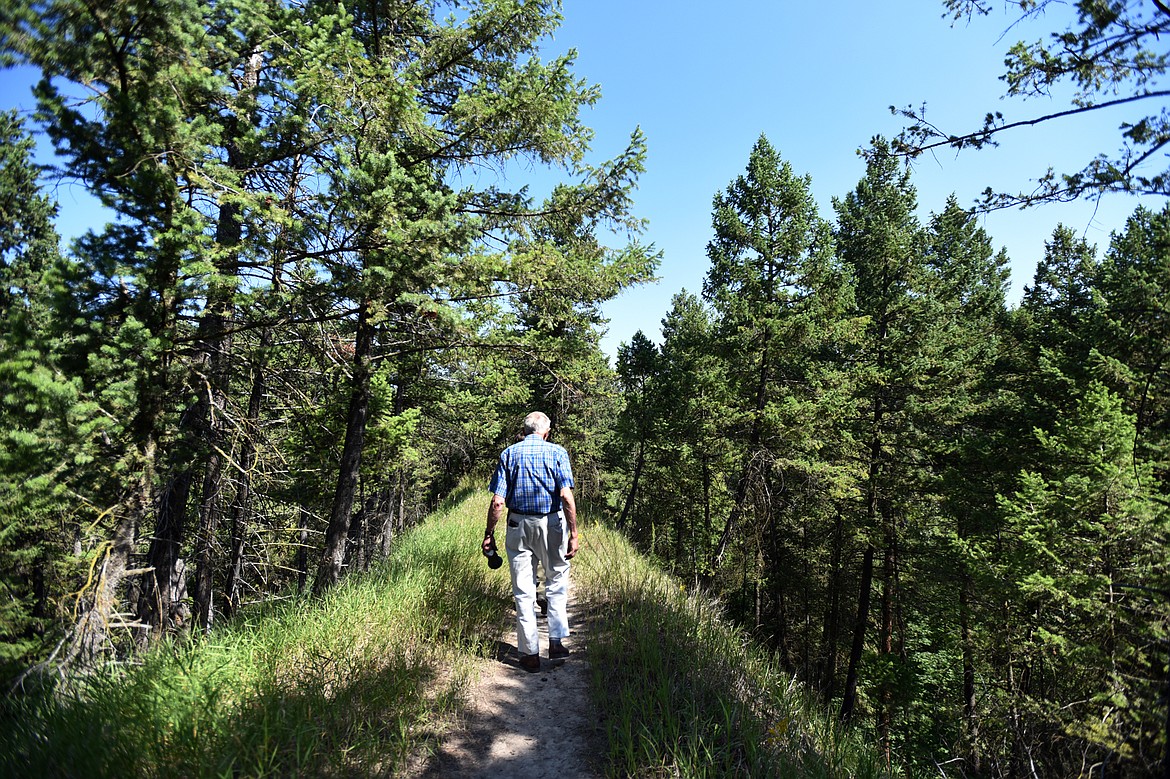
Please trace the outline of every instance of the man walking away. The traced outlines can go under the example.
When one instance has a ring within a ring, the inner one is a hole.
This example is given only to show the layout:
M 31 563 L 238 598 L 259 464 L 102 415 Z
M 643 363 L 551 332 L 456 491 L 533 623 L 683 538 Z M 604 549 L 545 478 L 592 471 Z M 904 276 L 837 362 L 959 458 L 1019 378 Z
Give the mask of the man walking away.
M 567 452 L 564 448 L 548 441 L 551 422 L 543 412 L 532 412 L 524 419 L 524 438 L 503 451 L 490 485 L 493 496 L 489 506 L 483 548 L 485 553 L 495 546 L 494 529 L 506 512 L 506 546 L 517 615 L 517 643 L 521 666 L 528 671 L 540 670 L 539 639 L 536 615 L 536 587 L 533 575 L 534 562 L 538 559 L 545 572 L 550 659 L 568 657 L 569 651 L 562 642 L 569 634 L 567 608 L 570 561 L 578 551 L 576 506 L 572 490 L 574 481 Z

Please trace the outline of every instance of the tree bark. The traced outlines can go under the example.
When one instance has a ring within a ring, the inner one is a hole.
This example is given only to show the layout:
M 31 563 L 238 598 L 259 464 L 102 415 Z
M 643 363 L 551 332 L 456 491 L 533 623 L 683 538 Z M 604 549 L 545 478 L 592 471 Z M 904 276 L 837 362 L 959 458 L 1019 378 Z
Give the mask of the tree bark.
M 636 458 L 635 467 L 630 488 L 621 513 L 617 521 L 617 528 L 624 528 L 636 498 L 639 480 L 644 464 L 644 440 L 639 440 L 638 452 Z
M 963 695 L 964 718 L 972 774 L 977 776 L 982 774 L 982 765 L 979 740 L 980 732 L 976 700 L 975 677 L 975 651 L 970 626 L 970 592 L 971 582 L 969 574 L 964 573 L 960 587 L 959 599 L 960 621 L 960 633 L 963 673 Z
M 743 469 L 737 485 L 736 496 L 717 548 L 712 567 L 717 568 L 725 552 L 731 536 L 742 512 L 749 485 L 753 461 L 762 441 L 763 415 L 767 405 L 770 373 L 770 330 L 765 326 L 760 341 L 760 363 L 756 389 L 755 410 Z M 771 300 L 776 270 L 775 265 L 769 262 L 768 273 L 765 291 L 765 299 Z
M 143 627 L 140 643 L 145 643 L 158 637 L 169 628 L 184 626 L 187 614 L 184 599 L 186 591 L 186 567 L 181 558 L 186 532 L 185 514 L 193 476 L 189 468 L 185 468 L 171 478 L 160 496 L 154 531 L 147 554 L 147 562 L 150 569 L 144 576 L 143 586 L 138 605 L 138 618 Z
M 708 544 L 712 536 L 711 485 L 711 470 L 708 457 L 704 456 L 702 460 L 703 504 L 703 523 L 704 533 L 702 547 L 705 561 Z M 696 549 L 692 553 L 696 587 L 699 583 L 700 579 L 699 573 L 698 550 L 699 545 L 695 544 Z
M 253 360 L 251 389 L 247 417 L 244 421 L 245 434 L 241 445 L 239 482 L 229 511 L 231 519 L 231 558 L 228 577 L 225 587 L 225 613 L 229 615 L 235 612 L 239 606 L 247 522 L 251 506 L 253 471 L 257 458 L 257 439 L 259 435 L 259 420 L 265 387 L 264 381 L 265 365 L 264 355 L 271 341 L 271 333 L 266 328 L 261 334 L 258 356 Z
M 74 628 L 69 648 L 62 660 L 61 667 L 63 671 L 75 665 L 86 667 L 93 665 L 98 656 L 110 647 L 110 631 L 119 602 L 118 591 L 125 577 L 130 574 L 129 564 L 137 538 L 139 522 L 145 507 L 136 501 L 120 511 L 105 558 L 99 568 L 92 596 L 85 605 L 79 619 Z
M 762 438 L 763 413 L 767 400 L 767 340 L 765 337 L 756 402 L 756 407 L 740 477 L 737 483 L 735 498 L 712 560 L 712 567 L 717 568 L 723 557 L 733 532 L 742 514 L 752 476 L 753 462 L 758 452 Z
M 301 524 L 298 535 L 299 541 L 296 562 L 298 573 L 298 592 L 305 592 L 308 581 L 308 543 L 309 531 L 308 527 L 309 511 L 302 506 L 300 510 Z
M 242 208 L 237 202 L 229 201 L 221 206 L 217 223 L 216 242 L 223 252 L 221 265 L 217 270 L 222 280 L 209 292 L 207 310 L 200 323 L 202 330 L 206 325 L 206 335 L 200 339 L 207 356 L 208 376 L 208 415 L 204 422 L 207 439 L 207 449 L 199 523 L 196 539 L 197 549 L 195 608 L 197 620 L 206 634 L 212 627 L 216 536 L 222 516 L 222 473 L 224 456 L 223 413 L 230 390 L 231 339 L 227 332 L 227 323 L 233 314 L 239 267 L 239 247 L 242 237 Z M 228 163 L 234 170 L 243 171 L 248 164 L 238 144 L 244 133 L 240 120 L 234 115 L 228 119 L 225 133 L 228 137 L 225 144 Z M 255 94 L 264 60 L 262 50 L 254 45 L 249 54 L 240 84 L 241 96 Z M 253 110 L 246 120 L 252 127 L 258 123 L 259 116 Z
M 337 485 L 326 531 L 325 546 L 314 584 L 314 592 L 319 595 L 339 581 L 343 566 L 360 466 L 370 399 L 368 363 L 373 341 L 373 328 L 369 321 L 368 302 L 363 302 L 358 317 L 351 396 L 347 415 L 345 439 L 340 464 Z
M 222 472 L 224 460 L 224 415 L 229 391 L 231 338 L 226 333 L 228 320 L 234 309 L 235 279 L 238 274 L 238 255 L 236 249 L 241 238 L 240 209 L 234 204 L 226 204 L 221 208 L 217 230 L 217 241 L 229 257 L 218 272 L 233 281 L 209 294 L 208 309 L 201 321 L 201 329 L 206 330 L 200 341 L 207 357 L 206 415 L 202 421 L 205 433 L 206 456 L 198 528 L 196 534 L 196 589 L 194 598 L 196 618 L 205 633 L 210 631 L 213 619 L 213 591 L 216 537 L 222 514 Z M 234 155 L 229 149 L 229 160 Z
M 896 567 L 897 563 L 896 540 L 892 526 L 892 518 L 884 517 L 887 529 L 882 568 L 883 576 L 880 631 L 879 638 L 879 655 L 885 662 L 892 662 L 896 589 Z M 877 725 L 879 748 L 885 757 L 886 765 L 890 766 L 891 758 L 890 734 L 892 723 L 892 708 L 893 694 L 892 683 L 887 674 L 883 674 L 879 695 L 879 710 L 877 714 Z M 883 514 L 888 513 L 889 508 L 883 505 Z
M 1166 703 L 1166 717 L 1164 725 L 1164 730 L 1162 768 L 1163 779 L 1170 779 L 1170 662 L 1167 662 L 1164 683 L 1164 694 L 1163 699 Z
M 863 651 L 868 620 L 873 573 L 874 548 L 870 544 L 865 551 L 862 564 L 857 612 L 853 634 L 853 639 L 842 702 L 841 719 L 846 722 L 852 719 L 856 703 L 857 683 L 860 664 Z
M 834 696 L 837 668 L 837 659 L 838 629 L 840 620 L 841 586 L 841 565 L 844 518 L 842 513 L 838 510 L 834 529 L 828 585 L 828 603 L 824 620 L 822 634 L 822 665 L 820 673 L 821 697 L 828 702 Z

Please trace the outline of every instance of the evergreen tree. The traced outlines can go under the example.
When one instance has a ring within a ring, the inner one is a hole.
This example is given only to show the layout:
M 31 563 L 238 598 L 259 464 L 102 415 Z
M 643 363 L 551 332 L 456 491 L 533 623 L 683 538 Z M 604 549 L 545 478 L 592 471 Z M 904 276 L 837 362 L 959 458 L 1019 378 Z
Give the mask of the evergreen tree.
M 979 626 L 989 617 L 981 608 L 987 587 L 983 569 L 964 552 L 970 542 L 993 535 L 997 526 L 996 492 L 1022 465 L 1007 453 L 1013 451 L 1015 399 L 1002 369 L 1006 324 L 1007 255 L 993 250 L 990 237 L 951 196 L 942 212 L 931 216 L 924 241 L 926 328 L 920 347 L 922 373 L 912 408 L 913 422 L 932 475 L 919 498 L 934 516 L 927 516 L 905 545 L 909 561 L 902 573 L 910 596 L 906 603 L 907 640 L 906 652 L 913 675 L 908 681 L 921 693 L 907 694 L 899 753 L 930 756 L 939 744 L 962 742 L 961 753 L 974 773 L 982 772 L 981 690 L 990 680 Z
M 1002 132 L 1051 123 L 1067 126 L 1082 115 L 1126 105 L 1139 111 L 1139 116 L 1128 115 L 1118 129 L 1122 147 L 1117 151 L 1104 151 L 1087 161 L 1081 170 L 1057 171 L 1050 168 L 1038 177 L 1034 189 L 1016 194 L 987 190 L 981 206 L 992 208 L 1097 197 L 1104 193 L 1170 194 L 1170 171 L 1156 163 L 1170 131 L 1170 119 L 1162 109 L 1167 92 L 1164 80 L 1170 63 L 1159 40 L 1170 28 L 1170 7 L 1158 0 L 1150 4 L 1129 0 L 1077 0 L 1075 14 L 1053 13 L 1054 18 L 1067 20 L 1064 28 L 1033 42 L 1017 41 L 1004 57 L 1006 97 L 1051 97 L 1067 84 L 1070 108 L 1009 123 L 1001 111 L 988 112 L 980 129 L 958 133 L 946 131 L 926 119 L 925 107 L 897 112 L 913 122 L 897 139 L 899 152 L 913 157 L 934 148 L 975 149 L 996 145 Z M 947 13 L 957 20 L 991 13 L 993 4 L 982 0 L 943 0 Z M 1018 9 L 1020 20 L 1042 17 L 1055 0 L 1012 0 L 1002 5 Z
M 1097 273 L 1095 288 L 1100 296 L 1100 332 L 1094 340 L 1103 363 L 1101 376 L 1125 401 L 1128 411 L 1136 420 L 1136 458 L 1152 463 L 1164 490 L 1170 482 L 1170 375 L 1167 371 L 1170 358 L 1170 207 L 1156 213 L 1142 207 L 1131 216 L 1122 232 L 1115 235 Z
M 1017 489 L 1000 501 L 1005 523 L 1000 540 L 986 542 L 986 560 L 1006 587 L 1000 624 L 1010 633 L 1000 635 L 1004 656 L 1004 758 L 1016 767 L 1037 766 L 1045 773 L 1067 775 L 1081 770 L 1087 744 L 1091 762 L 1118 762 L 1140 771 L 1151 771 L 1165 751 L 1164 706 L 1157 703 L 1165 676 L 1149 671 L 1165 663 L 1154 648 L 1166 634 L 1166 607 L 1147 608 L 1150 590 L 1163 585 L 1167 518 L 1152 489 L 1149 467 L 1133 462 L 1134 420 L 1122 411 L 1120 399 L 1095 383 L 1083 392 L 1070 412 L 1055 423 L 1051 431 L 1037 430 L 1041 467 L 1021 472 Z
M 662 410 L 658 401 L 659 389 L 657 385 L 662 370 L 660 353 L 657 347 L 639 330 L 632 338 L 629 344 L 621 344 L 618 350 L 616 371 L 623 394 L 624 405 L 617 421 L 618 436 L 625 446 L 631 448 L 634 459 L 629 485 L 617 522 L 619 527 L 626 527 L 632 517 L 643 518 L 644 512 L 634 509 L 639 496 L 639 487 L 647 462 L 647 448 L 657 444 L 655 429 L 659 423 L 658 417 Z M 635 526 L 631 529 L 631 537 L 656 539 L 657 531 L 654 522 L 662 517 L 661 511 L 655 509 L 648 512 L 651 528 Z M 653 540 L 647 549 L 653 554 Z
M 716 339 L 730 385 L 729 417 L 723 434 L 734 440 L 739 460 L 731 506 L 714 550 L 712 566 L 731 590 L 730 582 L 739 579 L 736 612 L 781 648 L 782 658 L 791 663 L 800 642 L 793 625 L 804 624 L 808 593 L 823 586 L 805 563 L 809 552 L 801 546 L 826 537 L 821 524 L 834 515 L 831 501 L 841 488 L 841 461 L 833 457 L 825 443 L 839 439 L 831 427 L 839 416 L 840 371 L 837 363 L 850 341 L 846 318 L 851 301 L 847 276 L 836 263 L 830 226 L 818 216 L 807 176 L 798 178 L 763 136 L 752 149 L 746 172 L 713 199 L 713 240 L 707 245 L 711 266 L 703 289 L 717 316 Z M 718 569 L 733 541 L 738 568 Z
M 1091 377 L 1091 356 L 1098 310 L 1093 288 L 1098 269 L 1095 247 L 1076 237 L 1070 229 L 1060 224 L 1046 244 L 1044 256 L 1037 266 L 1032 284 L 1026 286 L 1021 304 L 1014 317 L 1013 329 L 1020 346 L 1015 370 L 1024 377 L 1019 389 L 1025 406 L 1024 429 L 1050 429 L 1060 415 L 1067 412 Z M 1025 456 L 1034 460 L 1035 452 Z
M 879 689 L 875 709 L 883 749 L 888 750 L 896 678 L 904 672 L 904 635 L 896 630 L 902 623 L 901 569 L 908 525 L 922 521 L 912 497 L 929 477 L 924 469 L 921 444 L 911 422 L 919 393 L 919 379 L 924 375 L 921 345 L 927 337 L 929 318 L 926 302 L 929 291 L 920 227 L 915 217 L 916 195 L 906 168 L 891 154 L 887 141 L 877 137 L 868 153 L 866 173 L 853 192 L 834 202 L 838 215 L 836 234 L 840 255 L 855 277 L 857 312 L 867 320 L 853 378 L 862 408 L 851 434 L 862 448 L 861 505 L 856 507 L 855 521 L 862 554 L 856 617 L 842 703 L 842 717 L 852 718 L 858 700 L 857 689 L 870 618 L 869 607 L 876 554 L 880 554 L 881 588 L 876 640 L 877 662 L 869 669 Z
M 597 168 L 588 168 L 581 186 L 558 186 L 537 210 L 548 216 L 519 234 L 510 248 L 511 277 L 508 287 L 513 296 L 514 322 L 512 329 L 501 329 L 499 343 L 516 353 L 519 373 L 527 377 L 532 403 L 548 410 L 558 440 L 572 455 L 578 494 L 585 499 L 601 495 L 601 467 L 617 404 L 615 377 L 599 345 L 605 322 L 600 305 L 631 285 L 650 280 L 660 258 L 654 247 L 641 245 L 636 239 L 618 248 L 609 248 L 600 239 L 606 230 L 635 237 L 643 224 L 630 216 L 630 189 L 642 171 L 643 139 L 636 131 L 630 150 Z M 530 408 L 516 411 L 518 422 Z
M 436 460 L 471 468 L 494 443 L 480 439 L 458 456 L 441 431 L 467 428 L 456 408 L 482 408 L 486 394 L 458 392 L 450 380 L 489 371 L 532 378 L 531 366 L 555 367 L 558 413 L 583 462 L 596 461 L 611 378 L 598 346 L 601 301 L 649 277 L 658 258 L 649 247 L 606 248 L 599 237 L 612 228 L 637 233 L 630 196 L 645 154 L 640 135 L 609 163 L 585 165 L 590 135 L 579 114 L 599 93 L 572 75 L 574 53 L 544 63 L 534 54 L 560 20 L 556 3 L 499 0 L 458 6 L 372 0 L 347 11 L 330 2 L 288 7 L 264 3 L 91 6 L 69 0 L 19 3 L 0 18 L 6 60 L 41 67 L 40 119 L 70 168 L 90 184 L 117 221 L 79 240 L 61 301 L 62 366 L 107 418 L 79 503 L 93 533 L 80 540 L 98 574 L 82 593 L 81 622 L 66 659 L 90 657 L 105 649 L 133 613 L 143 641 L 195 621 L 208 630 L 217 610 L 233 610 L 247 588 L 307 584 L 317 541 L 316 589 L 328 588 L 348 565 L 366 565 L 370 554 L 459 475 L 437 470 Z M 505 168 L 517 162 L 561 167 L 569 180 L 543 202 L 463 174 L 487 162 Z M 531 401 L 497 385 L 496 396 L 523 406 Z M 488 429 L 503 432 L 509 414 L 497 412 Z M 146 572 L 128 590 L 127 571 Z M 71 97 L 92 92 L 83 109 Z M 186 585 L 192 559 L 196 586 Z
M 79 248 L 84 261 L 94 264 L 92 275 L 75 294 L 85 297 L 92 357 L 86 370 L 103 406 L 126 424 L 107 436 L 112 444 L 109 459 L 120 463 L 95 496 L 94 505 L 116 507 L 99 514 L 99 521 L 108 521 L 112 545 L 100 548 L 101 561 L 69 657 L 90 655 L 107 645 L 120 598 L 119 587 L 131 564 L 139 529 L 157 504 L 150 563 L 137 611 L 154 628 L 184 619 L 183 518 L 169 511 L 171 501 L 156 501 L 156 477 L 172 457 L 182 459 L 185 453 L 171 446 L 169 416 L 177 411 L 180 354 L 206 236 L 207 218 L 197 207 L 203 179 L 199 163 L 208 159 L 215 132 L 207 121 L 192 121 L 191 106 L 203 106 L 217 84 L 215 75 L 202 67 L 197 52 L 205 51 L 208 12 L 194 2 L 159 5 L 133 3 L 99 8 L 65 0 L 44 5 L 19 4 L 5 26 L 5 41 L 46 74 L 36 92 L 48 133 L 73 170 L 123 222 L 91 236 Z M 62 81 L 85 85 L 95 97 L 81 108 L 57 87 Z
M 0 588 L 6 594 L 0 602 L 0 679 L 8 679 L 46 651 L 46 645 L 57 639 L 55 602 L 70 580 L 65 541 L 70 512 L 68 491 L 58 477 L 78 451 L 87 415 L 77 386 L 62 374 L 55 335 L 60 327 L 53 301 L 63 266 L 57 251 L 57 235 L 52 225 L 57 207 L 40 191 L 38 170 L 31 162 L 33 143 L 15 112 L 0 114 L 0 262 L 0 438 Z
M 734 478 L 732 455 L 734 445 L 729 435 L 730 399 L 726 364 L 719 356 L 712 317 L 698 297 L 683 290 L 672 299 L 672 306 L 662 323 L 663 337 L 658 396 L 663 412 L 655 440 L 660 453 L 654 502 L 676 520 L 675 552 L 671 559 L 677 571 L 697 584 L 712 577 L 711 553 L 720 536 L 715 520 L 731 510 L 729 479 Z

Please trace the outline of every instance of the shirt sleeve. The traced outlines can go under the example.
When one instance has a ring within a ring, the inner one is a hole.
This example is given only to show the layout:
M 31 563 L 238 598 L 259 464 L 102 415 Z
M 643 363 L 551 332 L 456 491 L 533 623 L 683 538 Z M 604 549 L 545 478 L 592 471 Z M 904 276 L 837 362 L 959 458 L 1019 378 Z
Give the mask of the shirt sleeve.
M 494 494 L 505 498 L 507 494 L 507 487 L 506 468 L 503 456 L 501 455 L 498 461 L 497 467 L 489 484 L 489 490 Z
M 567 487 L 572 489 L 575 485 L 570 462 L 566 449 L 560 448 L 558 452 L 557 461 L 557 490 Z

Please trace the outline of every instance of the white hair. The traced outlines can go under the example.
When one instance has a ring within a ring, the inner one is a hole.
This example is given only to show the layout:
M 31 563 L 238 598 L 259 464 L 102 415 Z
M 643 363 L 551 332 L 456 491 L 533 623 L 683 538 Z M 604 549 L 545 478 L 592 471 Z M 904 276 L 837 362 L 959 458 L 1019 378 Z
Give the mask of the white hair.
M 551 426 L 551 422 L 548 416 L 542 412 L 538 411 L 530 412 L 525 418 L 523 427 L 525 435 L 536 434 L 542 434 L 550 430 Z

